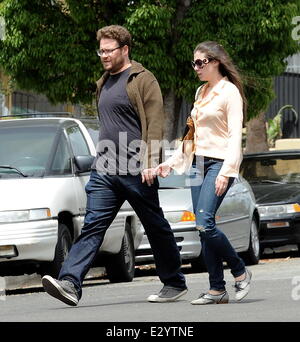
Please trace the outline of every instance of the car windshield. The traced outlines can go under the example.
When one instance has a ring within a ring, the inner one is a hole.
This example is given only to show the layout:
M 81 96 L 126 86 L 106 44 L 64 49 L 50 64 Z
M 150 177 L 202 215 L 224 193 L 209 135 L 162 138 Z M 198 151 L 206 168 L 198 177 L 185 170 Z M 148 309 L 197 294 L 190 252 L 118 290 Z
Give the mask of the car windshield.
M 267 156 L 265 157 L 249 158 L 245 158 L 242 163 L 241 168 L 241 173 L 243 177 L 251 183 L 264 183 L 268 184 L 281 183 L 300 183 L 300 156 Z
M 54 140 L 56 129 L 55 127 L 43 126 L 20 126 L 14 127 L 0 127 L 0 177 L 17 177 L 40 176 L 44 174 L 51 149 Z

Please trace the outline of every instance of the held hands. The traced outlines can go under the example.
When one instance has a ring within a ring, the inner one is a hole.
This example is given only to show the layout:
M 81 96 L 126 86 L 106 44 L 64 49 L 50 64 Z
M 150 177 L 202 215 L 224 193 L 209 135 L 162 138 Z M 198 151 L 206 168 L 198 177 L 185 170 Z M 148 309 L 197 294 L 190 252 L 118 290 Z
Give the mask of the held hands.
M 155 168 L 144 169 L 142 172 L 142 182 L 143 184 L 146 180 L 148 186 L 152 185 L 156 176 L 161 176 L 159 177 L 165 178 L 169 175 L 172 170 L 172 168 L 168 165 L 165 163 L 161 163 L 163 164 L 160 164 Z M 228 177 L 220 175 L 216 177 L 215 188 L 215 192 L 217 196 L 222 196 L 223 194 L 226 190 L 228 185 L 229 179 L 229 177 Z
M 142 183 L 146 182 L 148 186 L 151 186 L 153 183 L 156 176 L 159 176 L 163 178 L 167 177 L 170 173 L 172 169 L 171 167 L 164 163 L 163 163 L 161 164 L 160 164 L 155 168 L 144 169 L 141 174 L 142 176 Z
M 223 194 L 226 190 L 228 185 L 229 177 L 224 176 L 220 175 L 218 176 L 217 176 L 215 184 L 215 192 L 217 196 L 222 196 Z
M 171 173 L 172 169 L 169 165 L 165 163 L 162 163 L 158 165 L 155 169 L 156 174 L 159 176 L 163 178 L 166 178 Z
M 141 172 L 142 178 L 142 183 L 146 182 L 148 186 L 151 186 L 153 183 L 156 176 L 155 168 L 147 168 L 149 169 L 145 169 Z

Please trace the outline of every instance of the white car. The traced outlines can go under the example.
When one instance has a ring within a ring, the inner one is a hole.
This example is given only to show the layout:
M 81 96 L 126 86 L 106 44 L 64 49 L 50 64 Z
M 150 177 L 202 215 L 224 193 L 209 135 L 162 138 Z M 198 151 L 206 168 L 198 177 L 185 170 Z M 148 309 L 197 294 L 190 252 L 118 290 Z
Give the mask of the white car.
M 20 119 L 9 119 L 3 116 L 0 123 L 0 272 L 9 269 L 14 265 L 24 266 L 30 263 L 38 266 L 37 271 L 41 273 L 49 273 L 56 276 L 73 242 L 79 235 L 82 227 L 85 213 L 86 201 L 85 186 L 89 178 L 91 164 L 95 155 L 95 145 L 90 133 L 96 137 L 98 133 L 98 127 L 88 123 L 84 125 L 81 121 L 71 118 L 51 118 L 39 117 Z M 135 214 L 126 201 L 105 235 L 104 241 L 99 251 L 109 279 L 114 282 L 123 281 L 129 281 L 133 280 L 135 265 L 134 250 L 138 248 L 143 234 Z

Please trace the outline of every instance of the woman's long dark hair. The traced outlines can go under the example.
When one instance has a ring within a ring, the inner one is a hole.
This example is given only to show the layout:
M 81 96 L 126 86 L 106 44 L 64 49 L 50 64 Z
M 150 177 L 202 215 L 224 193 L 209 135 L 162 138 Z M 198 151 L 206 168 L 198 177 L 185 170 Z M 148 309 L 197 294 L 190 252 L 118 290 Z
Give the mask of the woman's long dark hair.
M 198 51 L 205 54 L 207 58 L 212 58 L 219 61 L 219 71 L 223 77 L 227 76 L 228 80 L 234 84 L 238 89 L 241 95 L 243 102 L 243 107 L 244 125 L 246 120 L 247 106 L 247 101 L 245 96 L 242 82 L 241 77 L 238 71 L 227 52 L 225 50 L 221 45 L 214 41 L 206 41 L 197 45 L 194 51 L 194 53 Z

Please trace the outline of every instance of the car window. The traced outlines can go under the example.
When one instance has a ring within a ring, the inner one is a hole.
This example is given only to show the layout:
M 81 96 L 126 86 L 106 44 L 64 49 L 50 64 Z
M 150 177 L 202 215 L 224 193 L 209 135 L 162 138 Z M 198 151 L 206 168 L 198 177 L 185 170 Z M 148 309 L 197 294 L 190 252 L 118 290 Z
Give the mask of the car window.
M 22 126 L 20 123 L 20 126 L 4 127 L 0 127 L 0 165 L 10 166 L 18 169 L 28 176 L 36 176 L 43 175 L 46 167 L 55 138 L 57 129 L 56 127 L 42 126 Z M 20 176 L 14 168 L 8 169 L 0 168 L 0 176 L 18 177 Z
M 71 157 L 66 137 L 62 134 L 61 134 L 57 147 L 52 164 L 50 169 L 50 173 L 54 175 L 60 175 L 69 174 L 72 172 L 71 163 Z
M 79 127 L 80 126 L 74 126 L 67 128 L 66 132 L 67 132 L 72 149 L 75 156 L 84 155 L 89 155 L 90 153 L 87 143 Z
M 257 158 L 249 158 L 243 160 L 241 167 L 241 173 L 245 179 L 251 182 L 274 182 L 295 183 L 300 183 L 300 160 L 299 156 L 281 156 L 275 157 L 271 157 Z

